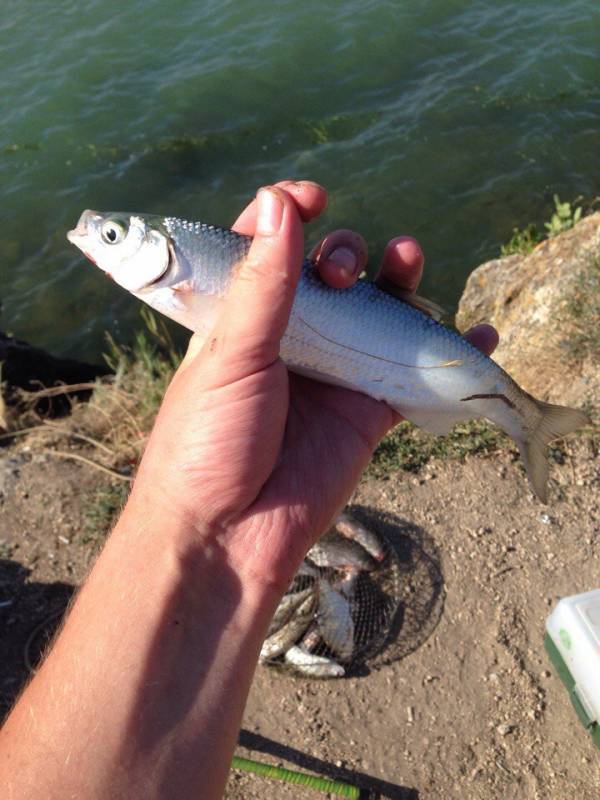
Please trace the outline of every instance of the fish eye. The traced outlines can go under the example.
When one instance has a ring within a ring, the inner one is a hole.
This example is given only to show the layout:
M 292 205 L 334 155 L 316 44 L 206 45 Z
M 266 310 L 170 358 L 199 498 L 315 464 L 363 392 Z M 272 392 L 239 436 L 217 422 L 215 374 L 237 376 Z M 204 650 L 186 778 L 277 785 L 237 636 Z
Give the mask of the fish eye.
M 107 220 L 102 224 L 101 233 L 102 239 L 108 244 L 117 244 L 123 241 L 126 235 L 126 227 L 120 223 L 114 220 Z

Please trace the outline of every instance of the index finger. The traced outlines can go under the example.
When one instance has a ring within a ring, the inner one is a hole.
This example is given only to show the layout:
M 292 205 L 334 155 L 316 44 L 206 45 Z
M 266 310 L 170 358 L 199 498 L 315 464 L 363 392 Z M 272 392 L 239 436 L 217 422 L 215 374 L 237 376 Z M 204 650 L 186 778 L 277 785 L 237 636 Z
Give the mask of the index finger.
M 303 222 L 307 222 L 319 215 L 327 205 L 327 192 L 323 187 L 313 181 L 300 181 L 284 180 L 273 185 L 287 192 L 295 202 L 299 215 Z M 245 235 L 253 236 L 256 228 L 257 205 L 255 197 L 239 216 L 231 228 L 235 231 Z
M 415 292 L 421 280 L 424 264 L 424 257 L 423 252 L 418 241 L 411 236 L 398 236 L 391 240 L 386 247 L 381 266 L 376 277 L 376 282 L 384 289 L 392 285 L 400 289 L 410 292 Z

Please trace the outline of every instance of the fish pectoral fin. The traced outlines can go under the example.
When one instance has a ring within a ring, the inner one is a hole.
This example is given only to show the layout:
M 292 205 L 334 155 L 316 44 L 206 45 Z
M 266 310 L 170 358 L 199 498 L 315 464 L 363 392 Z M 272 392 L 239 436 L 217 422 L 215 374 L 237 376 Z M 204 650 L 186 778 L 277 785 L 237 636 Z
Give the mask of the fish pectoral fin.
M 173 292 L 180 294 L 184 294 L 193 292 L 194 288 L 192 282 L 188 280 L 183 280 L 175 284 L 170 287 Z
M 547 492 L 548 466 L 545 449 L 548 443 L 555 439 L 566 435 L 584 426 L 590 422 L 588 415 L 581 410 L 545 403 L 531 398 L 541 415 L 534 427 L 528 429 L 525 436 L 522 440 L 516 439 L 530 482 L 535 493 L 542 503 L 547 504 Z

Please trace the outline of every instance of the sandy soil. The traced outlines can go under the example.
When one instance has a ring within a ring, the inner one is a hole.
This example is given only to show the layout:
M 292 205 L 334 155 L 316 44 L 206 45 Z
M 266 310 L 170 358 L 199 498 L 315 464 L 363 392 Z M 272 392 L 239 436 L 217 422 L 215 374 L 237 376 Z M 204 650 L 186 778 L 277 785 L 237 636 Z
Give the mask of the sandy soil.
M 570 707 L 568 697 L 546 658 L 542 644 L 545 618 L 559 597 L 600 587 L 600 470 L 588 443 L 572 444 L 562 465 L 553 464 L 551 502 L 546 508 L 534 500 L 511 454 L 429 465 L 416 476 L 399 473 L 384 481 L 364 479 L 352 500 L 375 528 L 386 525 L 404 554 L 403 617 L 397 639 L 365 674 L 329 682 L 304 679 L 259 666 L 244 718 L 238 755 L 338 778 L 389 798 L 564 799 L 590 800 L 599 796 L 598 753 Z M 85 509 L 103 478 L 86 466 L 43 454 L 21 442 L 0 451 L 0 629 L 1 633 L 0 700 L 5 713 L 28 674 L 22 656 L 27 641 L 41 621 L 60 610 L 88 570 L 99 542 L 86 535 Z M 228 800 L 319 797 L 312 791 L 233 771 L 226 791 Z

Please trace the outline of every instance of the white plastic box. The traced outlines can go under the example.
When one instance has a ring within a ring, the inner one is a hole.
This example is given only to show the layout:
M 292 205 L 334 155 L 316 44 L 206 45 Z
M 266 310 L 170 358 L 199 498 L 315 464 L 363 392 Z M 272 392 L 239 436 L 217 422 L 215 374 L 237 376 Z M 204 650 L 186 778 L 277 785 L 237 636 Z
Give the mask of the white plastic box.
M 600 748 L 600 589 L 564 598 L 557 605 L 546 621 L 546 634 L 544 642 L 548 654 L 562 681 L 569 692 L 571 701 L 582 723 L 591 734 L 596 745 Z

